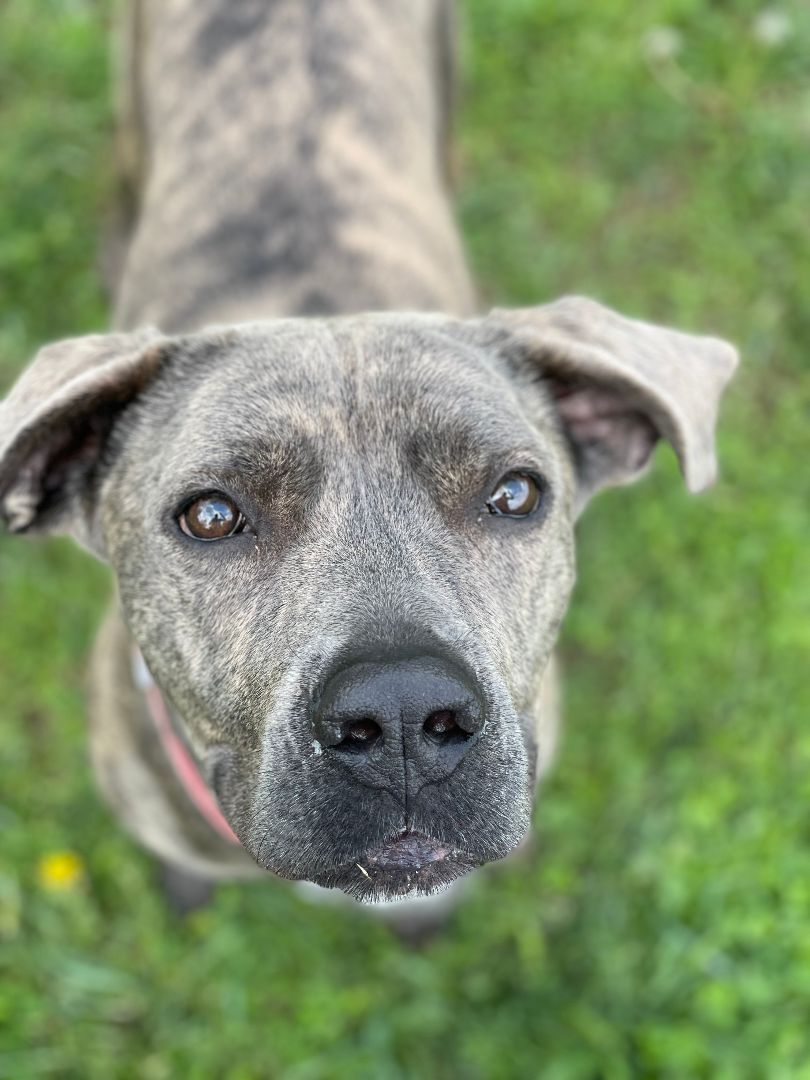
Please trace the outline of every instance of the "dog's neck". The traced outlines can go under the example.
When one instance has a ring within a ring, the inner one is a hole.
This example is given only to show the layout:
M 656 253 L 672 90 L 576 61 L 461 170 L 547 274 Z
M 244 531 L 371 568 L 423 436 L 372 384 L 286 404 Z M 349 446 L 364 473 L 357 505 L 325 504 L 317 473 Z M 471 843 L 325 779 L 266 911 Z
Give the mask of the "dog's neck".
M 225 818 L 214 794 L 204 778 L 191 750 L 175 728 L 171 713 L 160 689 L 155 682 L 139 649 L 135 646 L 132 653 L 132 672 L 134 684 L 143 695 L 146 712 L 152 724 L 162 753 L 189 802 L 212 830 L 232 844 L 239 845 L 240 841 Z
M 137 147 L 135 169 L 142 176 L 137 224 L 125 264 L 115 319 L 124 328 L 151 322 L 170 332 L 195 328 L 204 323 L 238 321 L 281 315 L 336 314 L 375 309 L 470 311 L 472 292 L 446 190 L 445 147 L 452 68 L 452 0 L 242 0 L 163 0 L 144 4 L 130 74 L 128 145 Z

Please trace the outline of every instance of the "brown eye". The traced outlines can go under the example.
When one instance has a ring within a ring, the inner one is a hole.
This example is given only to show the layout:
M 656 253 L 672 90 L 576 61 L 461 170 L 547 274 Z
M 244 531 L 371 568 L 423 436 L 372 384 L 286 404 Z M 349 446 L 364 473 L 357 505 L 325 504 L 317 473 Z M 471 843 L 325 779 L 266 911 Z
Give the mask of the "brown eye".
M 536 510 L 541 500 L 541 487 L 537 480 L 529 474 L 520 472 L 512 472 L 505 475 L 500 481 L 487 502 L 490 513 L 502 516 L 521 517 L 527 516 Z
M 223 539 L 241 531 L 244 526 L 244 517 L 233 502 L 224 495 L 211 493 L 198 498 L 181 513 L 178 519 L 179 525 L 185 534 L 199 540 L 209 541 Z

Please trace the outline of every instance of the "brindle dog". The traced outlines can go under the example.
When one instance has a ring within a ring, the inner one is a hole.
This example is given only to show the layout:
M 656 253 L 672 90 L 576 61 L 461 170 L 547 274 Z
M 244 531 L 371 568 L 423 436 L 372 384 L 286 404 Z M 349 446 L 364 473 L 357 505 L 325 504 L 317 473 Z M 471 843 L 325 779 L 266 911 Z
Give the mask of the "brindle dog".
M 338 888 L 364 901 L 436 892 L 471 869 L 512 852 L 527 833 L 536 781 L 549 763 L 557 731 L 550 657 L 574 580 L 574 519 L 593 491 L 638 477 L 660 436 L 673 444 L 690 490 L 703 489 L 714 477 L 713 432 L 720 395 L 737 362 L 729 345 L 631 320 L 579 297 L 472 318 L 473 294 L 448 199 L 445 162 L 453 63 L 452 9 L 448 0 L 142 0 L 133 7 L 121 152 L 134 222 L 117 292 L 116 333 L 61 342 L 42 349 L 11 392 L 0 413 L 0 507 L 12 532 L 68 532 L 115 569 L 119 599 L 100 636 L 93 668 L 92 753 L 101 787 L 125 826 L 153 853 L 184 872 L 214 878 L 262 872 Z M 134 642 L 169 704 L 174 740 L 181 739 L 241 843 L 231 843 L 196 809 L 133 675 Z

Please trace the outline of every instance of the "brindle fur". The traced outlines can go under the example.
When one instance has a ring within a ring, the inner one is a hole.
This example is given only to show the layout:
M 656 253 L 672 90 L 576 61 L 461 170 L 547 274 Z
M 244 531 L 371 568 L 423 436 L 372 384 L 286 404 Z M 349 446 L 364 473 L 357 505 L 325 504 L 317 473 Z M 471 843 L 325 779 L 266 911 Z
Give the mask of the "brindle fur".
M 139 220 L 126 262 L 117 305 L 117 324 L 126 328 L 153 323 L 170 332 L 212 323 L 284 315 L 336 314 L 369 310 L 434 310 L 466 315 L 472 308 L 472 289 L 446 194 L 446 140 L 452 64 L 452 5 L 444 0 L 381 0 L 243 0 L 236 6 L 220 0 L 141 0 L 137 17 L 138 50 L 129 67 L 127 162 L 131 188 L 138 186 Z
M 713 474 L 712 435 L 718 400 L 735 362 L 726 345 L 632 322 L 584 299 L 468 320 L 474 297 L 447 198 L 446 150 L 452 62 L 452 6 L 437 0 L 142 0 L 134 6 L 121 149 L 134 229 L 123 266 L 115 313 L 120 335 L 67 342 L 43 351 L 7 400 L 0 420 L 0 507 L 13 530 L 67 530 L 114 566 L 120 597 L 98 640 L 92 669 L 92 754 L 102 789 L 126 827 L 162 860 L 213 879 L 264 872 L 337 886 L 366 900 L 409 890 L 381 887 L 355 866 L 407 824 L 460 851 L 454 871 L 425 870 L 414 889 L 429 893 L 466 869 L 510 853 L 527 832 L 535 783 L 553 756 L 557 720 L 551 652 L 574 582 L 573 520 L 592 491 L 639 475 L 659 434 L 674 444 L 691 488 L 706 486 Z M 450 777 L 403 808 L 390 794 L 350 784 L 339 764 L 314 742 L 310 716 L 327 675 L 360 654 L 421 651 L 448 654 L 474 678 L 488 718 L 485 734 Z M 201 820 L 168 764 L 131 673 L 132 641 L 137 641 L 244 847 L 230 846 Z M 233 492 L 256 529 L 220 544 L 202 545 L 178 533 L 174 516 L 190 495 L 213 488 Z M 550 490 L 543 513 L 522 522 L 488 515 L 485 498 L 503 472 L 522 466 L 543 474 Z M 163 331 L 133 332 L 151 322 Z

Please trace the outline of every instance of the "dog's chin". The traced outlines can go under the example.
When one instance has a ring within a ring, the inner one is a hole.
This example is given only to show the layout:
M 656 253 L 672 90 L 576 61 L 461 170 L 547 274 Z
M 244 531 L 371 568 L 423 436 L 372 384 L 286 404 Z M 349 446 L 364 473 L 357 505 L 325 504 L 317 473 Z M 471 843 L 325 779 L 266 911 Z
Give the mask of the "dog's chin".
M 356 860 L 327 869 L 312 876 L 314 883 L 327 888 L 338 888 L 362 903 L 381 903 L 435 894 L 447 888 L 455 881 L 479 865 L 482 861 L 445 843 L 419 833 L 408 831 L 384 845 L 367 851 Z

